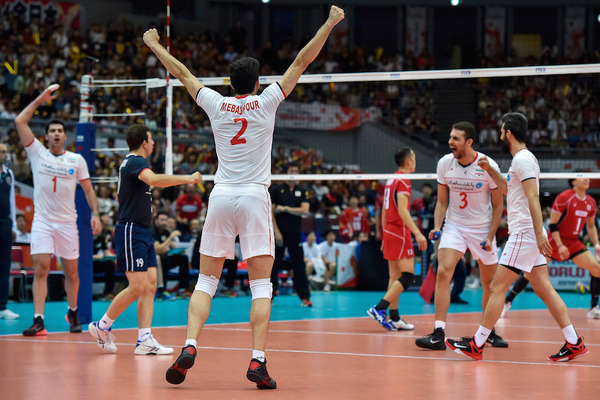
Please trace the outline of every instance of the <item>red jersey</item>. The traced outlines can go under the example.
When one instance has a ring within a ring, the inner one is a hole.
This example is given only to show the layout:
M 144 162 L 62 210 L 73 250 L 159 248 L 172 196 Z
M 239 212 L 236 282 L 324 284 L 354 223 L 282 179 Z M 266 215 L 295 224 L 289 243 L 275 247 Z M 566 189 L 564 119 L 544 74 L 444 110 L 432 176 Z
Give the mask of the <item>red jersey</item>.
M 361 232 L 370 233 L 370 228 L 367 219 L 367 214 L 365 210 L 361 208 L 359 208 L 355 211 L 348 207 L 341 215 L 339 221 L 339 232 L 341 237 L 346 241 L 352 240 L 354 232 Z
M 583 200 L 578 197 L 573 189 L 569 189 L 557 195 L 552 207 L 552 211 L 561 215 L 560 219 L 558 223 L 558 227 L 561 238 L 571 238 L 576 239 L 580 235 L 588 217 L 595 217 L 596 213 L 596 201 L 590 195 L 586 194 Z
M 190 199 L 187 194 L 182 194 L 176 201 L 176 210 L 181 218 L 184 218 L 188 220 L 194 219 L 200 217 L 200 212 L 202 208 L 202 199 L 197 195 L 193 195 Z
M 384 191 L 383 205 L 386 214 L 385 227 L 386 231 L 391 224 L 399 227 L 406 225 L 398 213 L 397 194 L 402 194 L 408 196 L 407 208 L 410 212 L 410 200 L 412 189 L 410 180 L 389 179 L 386 183 Z M 403 173 L 397 170 L 396 174 L 401 174 Z

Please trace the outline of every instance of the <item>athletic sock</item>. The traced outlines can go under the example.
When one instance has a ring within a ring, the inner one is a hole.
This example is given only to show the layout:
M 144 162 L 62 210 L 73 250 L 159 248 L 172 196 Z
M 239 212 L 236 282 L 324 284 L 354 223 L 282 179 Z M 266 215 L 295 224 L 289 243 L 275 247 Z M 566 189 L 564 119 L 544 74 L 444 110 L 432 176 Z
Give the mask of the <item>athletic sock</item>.
M 593 308 L 599 304 L 600 288 L 600 278 L 595 277 L 591 277 L 590 285 L 591 301 L 591 307 L 589 308 Z
M 562 329 L 563 335 L 564 335 L 567 342 L 573 345 L 577 343 L 578 339 L 578 337 L 573 325 L 572 324 Z
M 389 311 L 391 320 L 395 322 L 399 321 L 400 319 L 400 317 L 398 309 L 393 309 L 395 310 L 390 309 Z
M 193 339 L 186 339 L 184 347 L 191 345 L 195 347 L 197 347 L 197 340 Z
M 481 347 L 487 340 L 492 330 L 486 328 L 480 325 L 474 337 L 475 343 L 478 347 Z
M 376 311 L 377 310 L 384 310 L 388 308 L 390 304 L 389 302 L 383 299 L 375 306 Z
M 252 354 L 252 358 L 254 359 L 258 359 L 259 361 L 264 362 L 265 360 L 265 352 L 263 351 L 253 350 Z
M 78 308 L 77 307 L 76 305 L 74 308 L 69 307 L 67 308 L 73 312 L 76 312 Z
M 109 330 L 114 322 L 114 320 L 109 318 L 106 313 L 104 315 L 100 320 L 98 323 L 98 328 L 102 330 Z
M 34 313 L 34 319 L 38 317 L 39 317 L 43 318 L 41 319 L 44 320 L 44 316 L 45 315 L 41 314 Z
M 138 341 L 142 342 L 150 336 L 151 336 L 151 328 L 139 328 L 138 331 Z
M 446 325 L 445 321 L 437 320 L 436 319 L 434 325 L 435 329 L 440 328 L 444 330 Z

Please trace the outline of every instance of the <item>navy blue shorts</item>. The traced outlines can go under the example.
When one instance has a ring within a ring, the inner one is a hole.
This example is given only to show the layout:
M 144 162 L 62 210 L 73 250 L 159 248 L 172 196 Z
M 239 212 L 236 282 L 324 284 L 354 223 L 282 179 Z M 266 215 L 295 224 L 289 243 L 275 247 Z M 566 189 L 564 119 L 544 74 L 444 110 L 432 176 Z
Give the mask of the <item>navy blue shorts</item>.
M 154 239 L 149 228 L 128 222 L 129 223 L 118 223 L 114 230 L 113 242 L 117 256 L 116 270 L 120 272 L 131 271 L 139 272 L 143 271 L 147 271 L 148 268 L 157 266 L 157 261 L 154 246 Z

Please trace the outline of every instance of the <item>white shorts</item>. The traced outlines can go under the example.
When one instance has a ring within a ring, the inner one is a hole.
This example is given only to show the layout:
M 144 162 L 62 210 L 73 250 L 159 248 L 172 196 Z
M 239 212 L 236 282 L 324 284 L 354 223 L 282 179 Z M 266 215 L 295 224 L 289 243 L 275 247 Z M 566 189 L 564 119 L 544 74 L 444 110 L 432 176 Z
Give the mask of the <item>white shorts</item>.
M 525 231 L 512 234 L 511 233 L 504 247 L 499 264 L 515 268 L 527 272 L 531 272 L 532 268 L 537 266 L 546 265 L 548 260 L 540 253 L 537 243 L 536 237 L 533 229 Z
M 315 273 L 315 275 L 319 277 L 323 277 L 325 275 L 326 269 L 325 265 L 322 259 L 318 258 L 316 259 L 312 259 L 313 264 Z
M 79 241 L 78 228 L 76 222 L 61 224 L 46 221 L 38 217 L 34 217 L 32 224 L 30 254 L 53 254 L 57 257 L 63 258 L 67 260 L 79 259 Z
M 212 257 L 224 257 L 230 259 L 235 258 L 235 238 L 239 234 L 242 257 L 247 260 L 252 257 L 263 255 L 269 255 L 274 257 L 275 249 L 270 196 L 266 185 L 256 184 L 242 184 L 238 185 L 216 184 L 210 195 L 206 219 L 202 234 L 200 253 Z
M 481 244 L 485 239 L 489 233 L 489 229 L 473 228 L 468 228 L 450 223 L 444 225 L 440 241 L 439 248 L 448 248 L 465 253 L 467 249 L 471 251 L 472 257 L 476 260 L 480 260 L 485 265 L 496 265 L 498 262 L 498 254 L 495 237 L 492 243 L 490 252 L 482 249 Z

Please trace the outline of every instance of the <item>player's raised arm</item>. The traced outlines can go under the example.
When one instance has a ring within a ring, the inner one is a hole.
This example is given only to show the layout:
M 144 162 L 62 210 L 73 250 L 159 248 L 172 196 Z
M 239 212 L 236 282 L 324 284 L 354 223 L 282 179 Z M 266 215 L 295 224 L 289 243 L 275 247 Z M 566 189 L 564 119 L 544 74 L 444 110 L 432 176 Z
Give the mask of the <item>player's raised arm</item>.
M 344 18 L 344 11 L 340 8 L 336 6 L 332 6 L 327 20 L 314 36 L 298 54 L 293 62 L 284 74 L 279 83 L 286 96 L 291 93 L 301 76 L 308 66 L 318 55 L 334 27 Z
M 28 125 L 29 121 L 33 116 L 37 108 L 44 103 L 55 98 L 55 96 L 51 93 L 61 87 L 57 84 L 53 84 L 47 88 L 35 99 L 21 111 L 15 119 L 15 124 L 20 138 L 23 145 L 26 146 L 30 145 L 33 141 L 35 137 L 31 129 Z
M 153 28 L 146 31 L 143 36 L 143 39 L 146 44 L 154 53 L 169 72 L 183 83 L 194 100 L 198 92 L 203 86 L 184 64 L 179 61 L 168 52 L 159 42 L 160 38 L 156 29 Z

